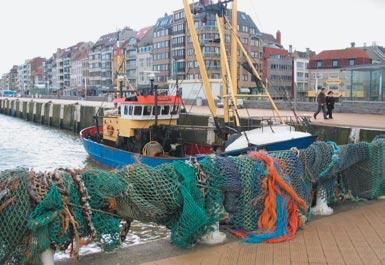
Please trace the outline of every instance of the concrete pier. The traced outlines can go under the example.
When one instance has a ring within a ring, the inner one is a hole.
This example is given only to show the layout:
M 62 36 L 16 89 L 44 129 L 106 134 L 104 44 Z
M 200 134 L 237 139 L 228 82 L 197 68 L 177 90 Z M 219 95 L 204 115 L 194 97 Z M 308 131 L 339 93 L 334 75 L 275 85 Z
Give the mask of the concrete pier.
M 113 103 L 109 102 L 54 99 L 7 98 L 0 98 L 0 113 L 17 117 L 33 122 L 77 132 L 84 128 L 94 125 L 94 116 L 99 110 L 99 115 L 103 115 L 105 109 L 114 107 Z M 358 135 L 360 141 L 371 141 L 376 135 L 385 134 L 385 114 L 371 114 L 341 113 L 337 112 L 334 116 L 334 120 L 323 120 L 320 114 L 318 120 L 312 120 L 312 124 L 311 133 L 318 135 L 320 140 L 330 140 L 334 141 L 338 144 L 348 144 L 352 130 L 360 129 Z M 184 125 L 191 125 L 212 126 L 212 121 L 209 120 L 210 112 L 207 106 L 185 106 L 190 114 L 183 114 L 177 123 Z M 243 123 L 250 125 L 250 121 L 255 125 L 260 117 L 264 117 L 273 116 L 273 111 L 265 109 L 253 109 L 240 109 L 239 114 Z M 194 141 L 198 141 L 206 142 L 211 133 L 206 131 L 194 132 L 185 131 L 183 136 L 187 139 L 194 138 Z M 294 121 L 294 114 L 290 111 L 284 110 L 280 113 L 285 116 L 290 116 Z M 298 111 L 297 114 L 312 117 L 313 112 Z M 218 116 L 223 116 L 223 109 L 218 109 Z
M 17 117 L 29 121 L 58 128 L 75 131 L 77 132 L 84 128 L 94 125 L 94 116 L 99 109 L 99 114 L 103 114 L 104 108 L 109 108 L 114 107 L 112 103 L 93 102 L 83 101 L 58 100 L 36 99 L 11 98 L 0 98 L 0 113 L 11 116 Z

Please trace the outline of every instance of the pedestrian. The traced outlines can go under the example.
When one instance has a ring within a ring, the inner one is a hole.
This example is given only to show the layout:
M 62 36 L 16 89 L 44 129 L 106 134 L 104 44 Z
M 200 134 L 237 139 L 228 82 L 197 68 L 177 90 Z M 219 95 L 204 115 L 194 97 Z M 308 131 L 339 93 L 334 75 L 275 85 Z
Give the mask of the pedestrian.
M 326 99 L 327 112 L 327 116 L 329 119 L 333 119 L 333 115 L 332 114 L 334 107 L 335 102 L 334 93 L 333 91 L 329 91 L 327 94 Z
M 318 107 L 317 112 L 315 112 L 313 116 L 315 120 L 317 116 L 321 111 L 322 110 L 325 121 L 326 120 L 328 119 L 326 115 L 327 115 L 326 108 L 326 88 L 322 88 L 320 92 L 317 97 Z

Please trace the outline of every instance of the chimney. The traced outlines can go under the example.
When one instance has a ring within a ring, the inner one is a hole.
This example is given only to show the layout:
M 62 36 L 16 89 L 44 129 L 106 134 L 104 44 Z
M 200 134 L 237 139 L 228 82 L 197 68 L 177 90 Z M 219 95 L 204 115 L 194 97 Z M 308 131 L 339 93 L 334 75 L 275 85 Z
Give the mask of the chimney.
M 291 54 L 293 52 L 293 48 L 292 45 L 289 45 L 289 53 Z
M 351 48 L 355 48 L 355 42 L 351 42 Z
M 281 45 L 281 32 L 278 30 L 276 33 L 276 39 L 277 43 Z

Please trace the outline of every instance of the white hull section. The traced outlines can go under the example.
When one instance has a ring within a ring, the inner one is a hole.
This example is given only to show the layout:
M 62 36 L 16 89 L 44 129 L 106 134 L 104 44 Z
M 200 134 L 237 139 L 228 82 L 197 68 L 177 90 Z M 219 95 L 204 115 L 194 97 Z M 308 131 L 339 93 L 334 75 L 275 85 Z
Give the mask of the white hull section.
M 249 145 L 262 146 L 269 144 L 286 141 L 297 139 L 310 136 L 312 135 L 309 133 L 295 131 L 295 128 L 288 125 L 272 125 L 271 127 L 267 126 L 262 128 L 258 128 L 253 130 L 242 132 L 242 135 L 227 147 L 225 150 L 227 152 L 235 151 L 249 147 Z

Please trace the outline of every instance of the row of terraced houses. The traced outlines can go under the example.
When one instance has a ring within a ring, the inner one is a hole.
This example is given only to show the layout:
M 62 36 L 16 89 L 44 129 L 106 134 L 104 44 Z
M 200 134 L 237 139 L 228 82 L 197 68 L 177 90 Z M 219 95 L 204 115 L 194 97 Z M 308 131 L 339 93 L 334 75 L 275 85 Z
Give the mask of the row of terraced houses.
M 80 42 L 68 48 L 59 49 L 49 58 L 38 57 L 27 60 L 20 65 L 13 66 L 9 72 L 2 75 L 0 81 L 0 89 L 16 90 L 20 95 L 51 94 L 72 96 L 101 95 L 116 88 L 115 79 L 122 66 L 127 81 L 133 86 L 138 88 L 150 85 L 149 72 L 155 72 L 157 85 L 167 87 L 172 80 L 201 80 L 183 9 L 179 9 L 163 16 L 156 21 L 155 25 L 138 30 L 127 27 L 112 33 L 101 36 L 96 42 Z M 298 98 L 306 100 L 314 97 L 321 87 L 326 87 L 348 98 L 366 100 L 385 100 L 385 49 L 374 43 L 358 47 L 353 43 L 346 49 L 323 51 L 317 54 L 309 49 L 305 51 L 296 51 L 290 46 L 285 49 L 281 42 L 281 32 L 277 31 L 274 35 L 261 32 L 248 14 L 244 12 L 238 12 L 238 30 L 240 39 L 252 58 L 257 69 L 275 98 Z M 209 78 L 213 80 L 220 80 L 220 68 L 219 37 L 214 13 L 206 11 L 196 13 L 194 19 L 204 56 Z M 260 84 L 250 73 L 244 57 L 238 51 L 238 82 L 240 88 L 247 88 L 250 93 L 261 93 Z M 114 55 L 123 50 L 124 64 L 114 65 Z M 205 0 L 195 4 L 194 8 L 202 10 L 211 5 L 211 1 Z M 225 33 L 225 46 L 230 50 L 230 31 Z

